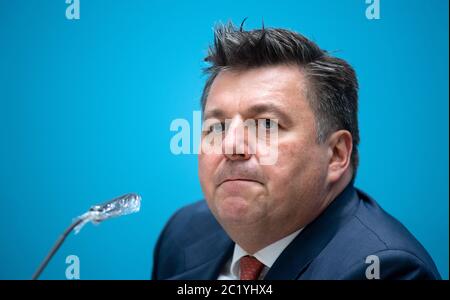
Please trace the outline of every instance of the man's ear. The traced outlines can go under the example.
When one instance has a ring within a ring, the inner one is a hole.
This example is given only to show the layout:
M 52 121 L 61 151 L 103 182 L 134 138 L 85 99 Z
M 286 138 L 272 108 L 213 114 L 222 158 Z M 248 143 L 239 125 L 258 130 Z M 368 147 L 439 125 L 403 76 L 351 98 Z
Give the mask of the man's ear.
M 346 130 L 339 130 L 330 135 L 327 141 L 328 147 L 329 158 L 328 171 L 328 178 L 329 182 L 335 182 L 339 180 L 350 167 L 351 157 L 353 145 L 352 136 L 350 132 Z

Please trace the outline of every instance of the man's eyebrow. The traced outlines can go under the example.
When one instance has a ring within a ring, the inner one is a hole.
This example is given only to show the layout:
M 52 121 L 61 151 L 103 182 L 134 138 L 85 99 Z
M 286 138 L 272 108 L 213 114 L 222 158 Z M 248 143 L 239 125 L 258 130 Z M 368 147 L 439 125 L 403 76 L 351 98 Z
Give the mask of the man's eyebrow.
M 276 105 L 269 103 L 265 103 L 261 104 L 257 104 L 252 106 L 246 110 L 246 114 L 254 116 L 266 113 L 270 113 L 274 115 L 279 119 L 283 120 L 286 122 L 291 123 L 292 121 L 291 117 L 280 108 Z
M 259 115 L 266 113 L 270 113 L 279 119 L 283 120 L 287 123 L 292 123 L 291 117 L 280 108 L 276 105 L 269 103 L 264 103 L 260 104 L 257 104 L 250 107 L 245 111 L 245 116 L 251 116 L 251 117 Z M 204 116 L 204 120 L 213 118 L 220 119 L 226 119 L 226 113 L 222 109 L 218 108 L 214 108 L 205 112 Z
M 205 120 L 213 118 L 219 119 L 223 119 L 225 118 L 225 114 L 224 111 L 219 108 L 214 108 L 216 109 L 213 109 L 206 111 L 203 118 Z

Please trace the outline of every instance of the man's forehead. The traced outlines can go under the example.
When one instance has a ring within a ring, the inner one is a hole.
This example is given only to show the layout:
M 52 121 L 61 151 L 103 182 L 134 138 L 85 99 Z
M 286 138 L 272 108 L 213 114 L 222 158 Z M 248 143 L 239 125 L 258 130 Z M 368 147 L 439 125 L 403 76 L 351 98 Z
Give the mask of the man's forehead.
M 225 114 L 239 112 L 253 114 L 263 113 L 264 111 L 273 112 L 282 111 L 287 112 L 295 106 L 299 104 L 299 98 L 303 98 L 304 84 L 303 76 L 297 67 L 291 66 L 273 66 L 269 67 L 264 67 L 242 71 L 230 70 L 224 71 L 219 74 L 214 81 L 211 87 L 205 107 L 205 118 L 214 117 L 227 117 Z
M 210 89 L 210 93 L 215 94 L 213 93 L 239 92 L 243 93 L 253 89 L 264 89 L 260 92 L 284 92 L 286 89 L 302 87 L 305 80 L 303 73 L 297 65 L 275 65 L 245 69 L 229 69 L 221 71 L 216 77 Z

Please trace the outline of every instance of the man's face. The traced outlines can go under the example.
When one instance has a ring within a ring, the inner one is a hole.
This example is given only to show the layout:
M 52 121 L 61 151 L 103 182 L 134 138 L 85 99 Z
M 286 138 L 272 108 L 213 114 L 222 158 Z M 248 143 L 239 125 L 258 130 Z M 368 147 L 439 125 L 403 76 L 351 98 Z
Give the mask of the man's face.
M 223 134 L 223 145 L 244 146 L 245 151 L 240 153 L 216 153 L 210 154 L 200 153 L 199 158 L 199 175 L 202 188 L 209 207 L 215 216 L 222 225 L 255 225 L 302 226 L 307 224 L 292 224 L 297 220 L 313 219 L 322 206 L 321 199 L 326 180 L 328 160 L 328 148 L 316 143 L 316 129 L 314 115 L 305 97 L 307 85 L 303 74 L 297 66 L 280 65 L 256 68 L 243 71 L 229 70 L 220 72 L 212 84 L 204 111 L 204 119 L 216 118 L 223 122 L 230 120 L 229 127 Z M 247 135 L 242 139 L 236 138 L 236 129 L 248 119 L 278 119 L 277 159 L 274 164 L 261 164 L 262 155 L 258 150 L 249 155 Z M 203 132 L 202 140 L 204 144 L 207 132 Z

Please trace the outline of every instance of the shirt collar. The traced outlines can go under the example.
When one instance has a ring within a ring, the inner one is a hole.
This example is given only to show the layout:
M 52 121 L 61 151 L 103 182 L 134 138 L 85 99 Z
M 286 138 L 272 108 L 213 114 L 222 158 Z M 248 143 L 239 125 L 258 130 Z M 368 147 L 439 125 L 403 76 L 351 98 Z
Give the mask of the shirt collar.
M 256 252 L 253 256 L 265 265 L 266 268 L 271 268 L 274 263 L 284 250 L 301 231 L 303 229 L 299 229 L 293 233 L 275 242 Z M 231 265 L 230 269 L 231 273 L 237 278 L 239 278 L 239 262 L 241 258 L 249 254 L 237 244 L 235 244 Z

